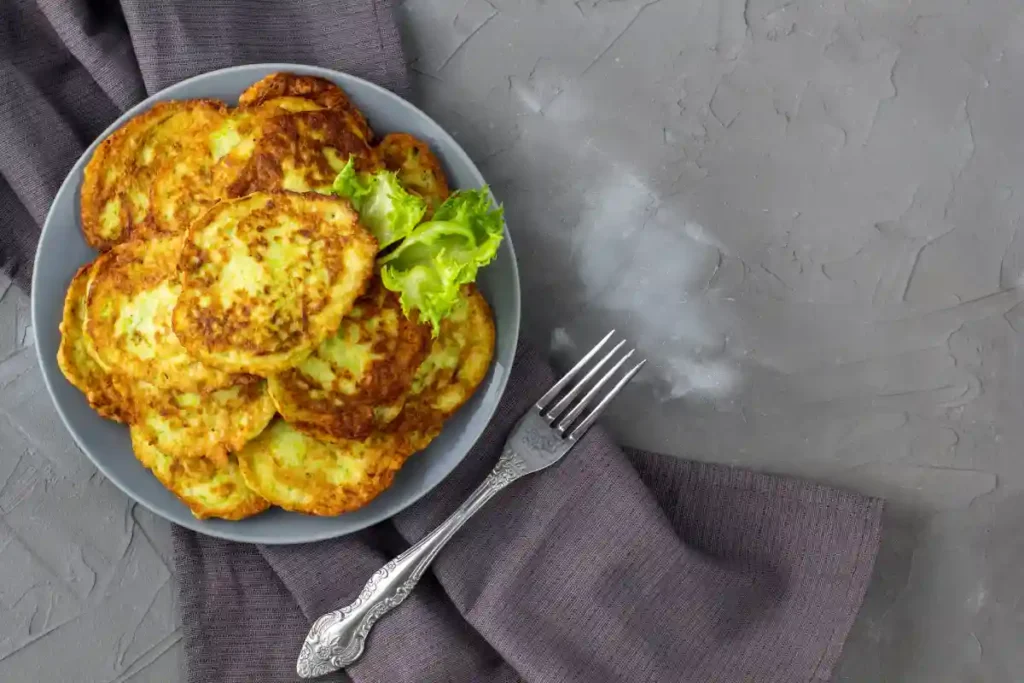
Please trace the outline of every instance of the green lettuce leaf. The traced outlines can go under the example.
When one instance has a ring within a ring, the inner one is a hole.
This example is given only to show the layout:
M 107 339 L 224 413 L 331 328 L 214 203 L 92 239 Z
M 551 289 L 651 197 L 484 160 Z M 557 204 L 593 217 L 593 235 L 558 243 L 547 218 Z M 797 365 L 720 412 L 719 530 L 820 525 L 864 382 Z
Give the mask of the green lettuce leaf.
M 402 269 L 392 265 L 386 265 L 381 268 L 382 281 L 385 287 L 399 293 L 403 310 L 407 316 L 411 316 L 413 310 L 417 311 L 421 322 L 430 324 L 435 338 L 439 332 L 441 321 L 448 316 L 460 299 L 461 278 L 456 272 L 460 267 L 451 261 L 445 260 L 431 263 L 418 263 Z
M 377 238 L 380 250 L 406 237 L 422 219 L 426 211 L 426 204 L 421 198 L 406 191 L 400 184 L 395 173 L 387 171 L 371 173 L 360 173 L 356 171 L 351 157 L 333 182 L 332 193 L 349 199 L 359 214 L 361 223 Z
M 456 192 L 437 209 L 432 219 L 417 226 L 394 251 L 380 258 L 382 280 L 386 288 L 399 293 L 403 309 L 407 315 L 417 309 L 422 321 L 431 323 L 435 337 L 439 332 L 441 320 L 448 315 L 459 300 L 461 286 L 475 281 L 479 268 L 489 263 L 495 257 L 503 235 L 503 209 L 493 207 L 487 187 L 476 190 Z
M 419 227 L 426 230 L 428 225 L 437 230 L 442 225 L 455 232 L 467 230 L 472 233 L 474 248 L 464 256 L 480 266 L 486 265 L 495 257 L 503 235 L 503 207 L 493 208 L 489 191 L 486 187 L 478 190 L 457 191 L 439 207 L 430 221 Z M 449 245 L 453 250 L 456 245 Z

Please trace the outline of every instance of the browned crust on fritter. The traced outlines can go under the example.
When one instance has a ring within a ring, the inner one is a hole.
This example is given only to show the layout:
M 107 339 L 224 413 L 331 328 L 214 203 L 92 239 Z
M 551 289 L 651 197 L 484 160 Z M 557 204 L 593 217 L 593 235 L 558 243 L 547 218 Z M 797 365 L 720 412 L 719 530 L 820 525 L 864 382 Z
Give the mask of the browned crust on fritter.
M 431 210 L 435 209 L 451 194 L 445 174 L 440 162 L 427 143 L 410 134 L 400 132 L 387 134 L 377 145 L 375 149 L 378 159 L 387 169 L 396 173 L 403 187 L 426 200 Z
M 225 126 L 233 130 L 237 137 L 237 144 L 218 160 L 214 169 L 214 186 L 222 196 L 227 197 L 227 189 L 236 179 L 251 157 L 256 143 L 262 136 L 267 122 L 274 117 L 296 112 L 321 109 L 320 105 L 310 100 L 305 100 L 301 98 L 285 97 L 264 100 L 261 104 L 248 108 L 236 108 L 231 111 Z
M 218 464 L 225 464 L 229 454 L 237 451 L 264 429 L 277 412 L 267 392 L 266 383 L 254 377 L 244 376 L 237 385 L 197 395 L 185 392 L 163 390 L 144 383 L 138 384 L 134 392 L 135 408 L 132 426 L 140 431 L 164 453 L 173 458 L 205 457 Z M 186 398 L 198 399 L 198 405 L 185 402 Z
M 147 219 L 146 232 L 180 234 L 185 231 L 190 223 L 224 195 L 224 186 L 218 182 L 221 177 L 217 170 L 219 165 L 211 151 L 211 134 L 226 122 L 229 115 L 227 107 L 221 102 L 214 100 L 194 101 L 188 134 L 166 139 L 157 154 L 157 158 L 145 174 L 139 174 L 134 183 L 143 183 L 150 192 L 151 209 Z M 182 160 L 190 161 L 184 173 L 181 168 Z
M 198 127 L 196 135 L 168 139 L 171 148 L 155 153 L 152 166 L 140 166 L 138 152 L 158 130 L 160 126 L 176 115 L 192 111 L 202 111 L 206 114 L 226 115 L 227 111 L 223 102 L 210 99 L 161 102 L 131 120 L 113 133 L 99 145 L 84 170 L 81 192 L 81 224 L 86 241 L 96 249 L 103 250 L 137 237 L 162 232 L 181 232 L 187 225 L 187 217 L 182 214 L 191 212 L 194 205 L 208 204 L 220 194 L 212 181 L 213 158 L 206 168 L 196 167 L 195 182 L 189 183 L 182 194 L 188 196 L 188 205 L 181 201 L 179 206 L 174 206 L 174 219 L 164 217 L 156 200 L 161 198 L 157 184 L 165 186 L 174 181 L 169 171 L 186 154 L 208 154 L 208 141 L 204 134 L 210 132 Z M 120 233 L 112 238 L 103 236 L 102 217 L 107 202 L 119 200 Z M 132 203 L 129 193 L 133 188 L 148 196 L 148 206 L 144 214 Z M 186 143 L 194 146 L 188 150 L 181 149 Z
M 351 156 L 355 156 L 358 170 L 370 170 L 374 162 L 370 147 L 353 130 L 345 114 L 335 110 L 321 110 L 275 116 L 268 121 L 252 155 L 233 183 L 227 189 L 227 197 L 240 197 L 258 191 L 276 191 L 287 189 L 283 185 L 287 168 L 300 170 L 308 189 L 329 188 L 340 170 L 332 165 L 324 150 L 331 148 L 343 164 Z
M 120 422 L 129 422 L 132 417 L 132 401 L 122 378 L 106 372 L 86 351 L 83 326 L 90 272 L 93 264 L 89 263 L 79 268 L 69 286 L 65 300 L 62 320 L 60 324 L 61 341 L 57 356 L 58 366 L 69 382 L 84 394 L 90 406 L 103 417 Z
M 378 496 L 391 485 L 396 474 L 410 457 L 427 446 L 440 433 L 440 425 L 424 433 L 409 433 L 395 434 L 375 433 L 361 442 L 375 456 L 367 461 L 367 469 L 357 482 L 340 484 L 324 480 L 318 468 L 275 469 L 275 483 L 293 487 L 308 494 L 308 502 L 296 503 L 275 495 L 273 491 L 261 491 L 259 478 L 253 468 L 258 459 L 272 457 L 271 453 L 261 449 L 261 441 L 269 437 L 276 425 L 273 421 L 268 429 L 238 454 L 238 461 L 247 484 L 262 496 L 267 496 L 273 504 L 290 511 L 317 516 L 335 516 L 362 508 Z M 327 453 L 332 449 L 345 447 L 324 442 L 319 444 L 312 444 L 312 448 L 323 448 Z
M 265 376 L 279 371 L 287 356 L 287 366 L 292 366 L 304 358 L 336 328 L 356 298 L 362 295 L 372 274 L 372 256 L 366 256 L 360 270 L 354 272 L 361 280 L 351 299 L 335 304 L 325 292 L 313 292 L 324 296 L 310 298 L 305 291 L 300 295 L 301 318 L 275 313 L 273 318 L 257 325 L 252 317 L 255 311 L 267 312 L 268 302 L 254 296 L 234 302 L 226 310 L 216 298 L 204 305 L 202 301 L 217 284 L 220 276 L 219 266 L 205 268 L 209 264 L 225 263 L 231 253 L 222 253 L 218 262 L 211 251 L 196 244 L 196 236 L 216 220 L 219 212 L 247 204 L 246 214 L 236 217 L 235 237 L 244 242 L 251 257 L 260 261 L 269 243 L 263 235 L 266 227 L 288 209 L 302 213 L 301 236 L 311 244 L 321 243 L 318 252 L 331 290 L 348 274 L 347 253 L 350 248 L 358 255 L 376 254 L 376 240 L 358 224 L 358 217 L 347 201 L 331 196 L 273 191 L 220 202 L 192 225 L 185 240 L 179 263 L 183 290 L 174 311 L 173 326 L 178 338 L 192 353 L 213 365 L 242 372 L 219 354 L 243 352 L 252 364 L 251 372 Z M 308 207 L 317 205 L 347 213 L 349 230 L 343 232 Z M 322 313 L 330 305 L 337 310 L 337 316 L 329 321 Z M 255 204 L 266 201 L 261 208 Z
M 259 105 L 268 100 L 287 96 L 300 97 L 312 100 L 325 108 L 346 108 L 352 106 L 345 92 L 334 83 L 326 79 L 314 76 L 293 74 L 285 72 L 278 72 L 266 76 L 248 87 L 240 94 L 238 103 L 240 107 L 250 107 Z
M 155 126 L 178 111 L 179 102 L 162 102 L 130 120 L 101 142 L 84 169 L 81 190 L 81 227 L 87 243 L 98 250 L 104 250 L 131 237 L 133 230 L 128 204 L 123 201 L 120 213 L 123 230 L 121 237 L 112 240 L 104 238 L 100 232 L 100 217 L 104 204 L 124 192 L 126 180 L 130 179 L 128 172 L 129 162 L 138 146 L 141 137 L 148 128 Z M 126 170 L 120 178 L 121 182 L 108 183 L 104 175 L 111 166 Z
M 172 458 L 161 453 L 147 435 L 135 427 L 131 427 L 130 434 L 135 456 L 157 479 L 162 485 L 173 493 L 191 512 L 198 519 L 220 518 L 234 522 L 260 513 L 268 509 L 271 503 L 247 487 L 241 475 L 237 459 L 233 454 L 221 462 L 203 457 L 184 459 Z M 198 495 L 189 495 L 189 482 L 213 481 L 216 477 L 224 480 L 217 488 L 217 496 L 213 503 Z M 226 467 L 235 470 L 234 476 L 225 477 L 222 473 Z
M 359 379 L 345 368 L 333 368 L 347 384 L 358 379 L 356 393 L 341 392 L 337 383 L 328 387 L 304 374 L 300 366 L 271 377 L 271 394 L 281 415 L 299 430 L 331 441 L 363 438 L 386 424 L 377 417 L 377 409 L 389 407 L 399 411 L 417 369 L 429 352 L 432 340 L 430 327 L 403 315 L 398 295 L 384 288 L 378 275 L 371 279 L 369 289 L 356 303 L 359 313 L 358 319 L 350 318 L 344 320 L 338 334 L 352 343 L 372 344 L 372 352 L 380 357 L 373 360 Z M 398 328 L 394 334 L 378 338 L 360 322 L 378 317 L 386 309 L 398 318 Z
M 474 285 L 467 285 L 462 289 L 471 309 L 471 324 L 460 331 L 450 318 L 442 321 L 442 329 L 434 344 L 448 343 L 452 336 L 471 332 L 474 339 L 462 349 L 456 368 L 439 370 L 433 377 L 433 381 L 418 393 L 407 395 L 398 416 L 372 433 L 372 437 L 412 439 L 418 444 L 415 450 L 421 450 L 438 434 L 446 421 L 473 396 L 489 370 L 493 357 L 496 335 L 492 312 L 486 300 Z M 295 429 L 324 442 L 344 445 L 346 440 L 317 422 L 297 421 L 291 424 Z M 424 441 L 417 440 L 421 434 L 431 435 Z M 451 400 L 454 392 L 459 400 Z M 438 404 L 444 404 L 444 409 L 439 408 Z
M 286 73 L 276 73 L 267 76 L 247 88 L 239 97 L 239 106 L 248 108 L 259 105 L 269 100 L 281 97 L 300 97 L 311 100 L 326 109 L 343 110 L 349 112 L 352 123 L 356 126 L 363 140 L 370 142 L 373 136 L 364 116 L 351 102 L 342 88 L 330 81 L 319 77 Z
M 469 326 L 475 339 L 462 350 L 456 370 L 438 372 L 433 382 L 417 394 L 408 399 L 400 416 L 388 426 L 388 430 L 410 432 L 423 431 L 442 424 L 473 396 L 489 370 L 493 356 L 496 338 L 496 330 L 490 306 L 474 284 L 463 286 L 464 294 L 467 298 L 472 322 Z M 454 387 L 464 389 L 459 401 L 448 405 L 445 410 L 438 410 L 437 404 L 441 396 Z M 446 336 L 456 333 L 455 325 L 450 318 L 442 321 L 441 331 L 435 343 L 442 342 Z
M 337 494 L 327 486 L 316 486 L 314 514 L 335 514 L 344 505 L 343 511 L 350 511 L 368 502 L 390 484 L 391 477 L 413 453 L 423 449 L 440 433 L 445 422 L 473 396 L 489 370 L 494 353 L 495 329 L 490 309 L 485 299 L 473 285 L 463 288 L 470 310 L 470 322 L 460 330 L 450 319 L 442 323 L 442 330 L 434 344 L 450 343 L 451 336 L 472 333 L 473 339 L 462 349 L 456 368 L 438 372 L 431 383 L 418 393 L 408 395 L 398 418 L 368 436 L 367 442 L 382 444 L 381 451 L 389 455 L 368 480 L 372 483 Z M 292 423 L 294 429 L 326 444 L 348 449 L 347 441 L 336 437 L 315 423 Z M 296 480 L 295 487 L 310 490 L 310 485 Z M 452 400 L 453 393 L 459 400 Z M 358 505 L 351 501 L 360 500 Z
M 339 486 L 327 485 L 318 496 L 315 503 L 309 506 L 279 505 L 284 509 L 295 512 L 317 516 L 335 516 L 363 508 L 391 486 L 397 473 L 409 458 L 428 444 L 437 434 L 433 434 L 423 445 L 406 447 L 392 452 L 388 457 L 380 459 L 375 465 L 372 472 L 357 486 L 343 485 Z M 242 464 L 243 473 L 246 467 Z
M 257 381 L 239 374 L 230 374 L 202 364 L 199 360 L 189 356 L 169 327 L 159 329 L 154 357 L 145 359 L 129 354 L 121 345 L 130 341 L 116 334 L 116 319 L 113 315 L 105 319 L 101 314 L 108 301 L 121 302 L 148 290 L 165 287 L 177 288 L 177 263 L 182 237 L 164 237 L 150 242 L 134 241 L 120 244 L 100 256 L 94 263 L 87 299 L 86 333 L 91 338 L 101 364 L 136 380 L 146 381 L 164 387 L 192 391 L 209 391 L 245 381 Z

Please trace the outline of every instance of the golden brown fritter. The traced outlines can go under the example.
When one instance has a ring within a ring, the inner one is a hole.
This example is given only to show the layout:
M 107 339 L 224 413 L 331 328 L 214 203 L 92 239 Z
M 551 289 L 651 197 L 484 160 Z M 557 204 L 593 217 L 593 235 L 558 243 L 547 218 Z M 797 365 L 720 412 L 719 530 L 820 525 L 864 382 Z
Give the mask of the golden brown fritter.
M 366 294 L 358 300 L 337 331 L 296 367 L 269 378 L 270 393 L 282 416 L 302 431 L 304 422 L 314 424 L 319 432 L 340 440 L 362 438 L 383 427 L 399 414 L 415 374 L 431 347 L 431 328 L 408 319 L 403 313 L 398 295 L 384 288 L 379 277 L 375 275 Z
M 351 156 L 355 156 L 357 168 L 361 170 L 372 168 L 374 163 L 372 151 L 365 141 L 354 130 L 345 114 L 337 110 L 319 110 L 276 116 L 268 120 L 248 162 L 227 190 L 228 196 L 239 197 L 258 191 L 329 192 L 335 178 Z
M 176 272 L 183 236 L 166 236 L 148 241 L 132 241 L 114 247 L 96 260 L 88 292 L 85 330 L 99 364 L 109 372 L 114 371 L 136 382 L 143 381 L 161 387 L 188 391 L 211 390 L 233 384 L 239 379 L 226 372 L 205 365 L 187 352 L 171 329 L 171 317 L 181 289 Z
M 237 451 L 264 429 L 273 417 L 276 411 L 267 391 L 266 382 L 247 377 L 237 384 L 206 393 L 168 391 L 142 382 L 134 390 L 135 416 L 132 422 L 160 451 L 174 458 L 206 457 L 220 464 L 227 463 L 227 454 Z
M 326 109 L 342 110 L 350 113 L 350 125 L 355 128 L 359 137 L 369 143 L 372 139 L 372 133 L 362 113 L 351 103 L 343 89 L 330 81 L 319 77 L 286 73 L 276 73 L 267 76 L 247 88 L 239 97 L 239 108 L 249 108 L 261 105 L 276 98 L 291 97 L 307 99 Z
M 132 427 L 130 431 L 134 453 L 139 461 L 153 473 L 156 478 L 185 504 L 197 519 L 214 517 L 232 520 L 238 520 L 255 515 L 269 508 L 269 502 L 250 489 L 242 476 L 236 457 L 232 455 L 220 462 L 202 457 L 196 458 L 176 459 L 164 453 L 137 427 Z
M 326 196 L 289 193 L 258 193 L 218 204 L 189 228 L 180 262 L 182 290 L 173 314 L 173 329 L 183 345 L 203 361 L 225 370 L 267 376 L 295 366 L 334 332 L 368 284 L 378 244 L 359 224 L 349 202 Z
M 133 118 L 113 133 L 98 146 L 84 169 L 81 191 L 81 226 L 87 242 L 96 249 L 106 249 L 129 238 L 138 225 L 132 220 L 133 216 L 144 219 L 149 210 L 149 195 L 145 193 L 129 196 L 127 192 L 141 149 L 151 130 L 182 110 L 182 102 L 165 102 L 156 104 L 152 108 Z
M 267 429 L 238 453 L 238 459 L 246 484 L 271 502 L 287 510 L 322 516 L 336 515 L 363 507 L 391 484 L 395 474 L 410 455 L 426 446 L 436 436 L 437 430 L 428 432 L 374 433 L 365 439 L 329 444 L 312 438 L 296 430 L 284 420 L 276 419 Z
M 103 250 L 134 237 L 160 233 L 182 233 L 192 219 L 217 198 L 220 192 L 213 181 L 214 158 L 210 146 L 210 134 L 224 122 L 228 114 L 224 104 L 213 100 L 188 100 L 158 103 L 120 128 L 100 144 L 85 168 L 81 193 L 81 216 L 83 233 L 91 246 Z
M 268 122 L 275 116 L 325 108 L 320 102 L 340 102 L 337 97 L 308 97 L 286 94 L 276 97 L 266 97 L 246 109 L 228 110 L 223 103 L 213 100 L 191 100 L 160 103 L 130 121 L 101 143 L 85 170 L 82 191 L 82 225 L 87 241 L 100 250 L 136 236 L 183 232 L 191 221 L 222 196 L 247 163 Z
M 297 112 L 320 110 L 324 108 L 312 100 L 298 97 L 287 96 L 270 99 L 249 108 L 234 109 L 221 125 L 211 133 L 210 146 L 216 163 L 213 183 L 221 195 L 227 196 L 228 188 L 238 177 L 252 156 L 258 140 L 263 136 L 266 125 L 274 117 Z
M 328 80 L 320 77 L 279 72 L 267 76 L 252 84 L 239 95 L 238 107 L 249 108 L 260 105 L 269 100 L 284 97 L 294 97 L 311 100 L 323 108 L 348 108 L 352 106 L 345 93 L 340 87 Z
M 211 142 L 213 133 L 230 117 L 227 108 L 220 102 L 204 101 L 203 105 L 175 115 L 153 129 L 142 151 L 142 160 L 146 159 L 147 150 L 152 150 L 153 159 L 147 166 L 138 168 L 130 184 L 130 193 L 148 190 L 151 200 L 151 209 L 146 230 L 156 233 L 182 234 L 192 221 L 223 196 L 223 188 L 216 183 L 217 160 Z
M 342 165 L 351 153 L 369 160 L 372 134 L 362 114 L 352 105 L 341 88 L 322 78 L 274 73 L 243 92 L 238 109 L 230 110 L 222 102 L 206 99 L 163 102 L 138 115 L 101 143 L 85 168 L 81 196 L 82 231 L 90 245 L 101 250 L 135 237 L 163 233 L 179 234 L 208 207 L 223 196 L 241 196 L 257 190 L 289 189 L 305 191 L 330 187 L 339 157 Z M 305 113 L 324 109 L 321 115 L 311 115 L 270 125 L 278 116 Z M 264 148 L 256 145 L 267 131 L 275 134 Z M 278 182 L 268 170 L 276 159 Z M 258 150 L 258 158 L 250 167 L 249 160 Z
M 376 148 L 377 157 L 387 169 L 396 173 L 401 184 L 408 190 L 420 196 L 426 201 L 431 212 L 447 199 L 450 193 L 446 177 L 440 162 L 426 143 L 407 133 L 392 133 L 385 136 L 378 144 Z
M 432 341 L 429 353 L 416 370 L 407 393 L 398 401 L 384 406 L 386 419 L 378 420 L 378 431 L 397 434 L 406 433 L 437 433 L 445 421 L 453 415 L 473 394 L 486 375 L 493 357 L 495 334 L 493 319 L 487 302 L 473 285 L 463 287 L 463 298 L 443 322 L 439 336 Z M 316 422 L 299 420 L 291 426 L 320 441 L 343 444 L 348 442 Z M 392 411 L 399 402 L 402 408 L 396 416 Z
M 420 366 L 414 378 L 400 422 L 396 421 L 396 428 L 403 429 L 448 419 L 471 397 L 488 372 L 494 351 L 495 341 L 495 328 L 492 313 L 486 300 L 474 285 L 465 285 L 463 289 L 463 299 L 442 322 L 441 329 L 426 359 Z
M 473 287 L 466 287 L 464 300 L 442 326 L 441 334 L 433 342 L 430 355 L 419 366 L 399 417 L 361 439 L 340 439 L 329 434 L 319 434 L 316 425 L 292 425 L 279 419 L 237 454 L 247 484 L 273 503 L 286 509 L 317 515 L 333 515 L 361 508 L 390 485 L 394 475 L 409 456 L 427 446 L 440 432 L 444 421 L 469 398 L 486 375 L 493 352 L 494 328 L 489 308 L 481 295 Z
M 90 406 L 103 417 L 121 422 L 128 422 L 131 418 L 131 405 L 130 394 L 121 376 L 105 371 L 89 352 L 90 345 L 85 337 L 84 328 L 86 309 L 86 298 L 92 267 L 91 263 L 80 268 L 70 283 L 65 300 L 62 320 L 60 324 L 61 340 L 57 358 L 58 364 L 66 379 L 86 396 Z

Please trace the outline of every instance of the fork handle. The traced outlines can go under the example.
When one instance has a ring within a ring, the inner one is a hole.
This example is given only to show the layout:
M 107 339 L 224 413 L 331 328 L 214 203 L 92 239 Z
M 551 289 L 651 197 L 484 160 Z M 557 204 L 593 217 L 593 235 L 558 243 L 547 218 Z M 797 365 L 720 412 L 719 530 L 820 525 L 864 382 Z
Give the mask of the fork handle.
M 378 619 L 402 603 L 411 592 L 439 552 L 468 519 L 501 490 L 526 473 L 526 465 L 514 451 L 506 447 L 494 468 L 469 497 L 448 518 L 409 549 L 383 566 L 372 575 L 356 599 L 349 605 L 323 615 L 314 622 L 302 646 L 297 663 L 297 673 L 302 678 L 316 677 L 350 665 L 362 655 L 368 634 Z

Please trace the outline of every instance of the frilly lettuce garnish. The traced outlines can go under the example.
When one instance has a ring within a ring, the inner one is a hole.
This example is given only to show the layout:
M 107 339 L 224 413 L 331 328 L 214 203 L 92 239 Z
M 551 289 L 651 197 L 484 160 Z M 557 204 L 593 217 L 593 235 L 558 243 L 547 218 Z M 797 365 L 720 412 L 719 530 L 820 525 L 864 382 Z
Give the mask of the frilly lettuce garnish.
M 349 199 L 360 216 L 362 224 L 378 241 L 381 250 L 407 236 L 424 217 L 427 207 L 423 199 L 406 191 L 399 183 L 395 172 L 381 171 L 373 173 L 358 173 L 351 158 L 333 182 L 332 193 Z
M 379 259 L 383 283 L 387 288 L 400 293 L 403 310 L 407 315 L 414 309 L 418 311 L 422 321 L 430 323 L 436 337 L 442 319 L 448 315 L 459 299 L 460 286 L 476 281 L 478 269 L 493 260 L 503 235 L 503 208 L 493 208 L 488 188 L 456 192 L 437 208 L 432 219 L 421 224 L 392 252 Z
M 461 287 L 476 280 L 478 269 L 494 260 L 503 235 L 503 208 L 494 207 L 488 187 L 456 192 L 438 207 L 430 219 L 420 224 L 427 208 L 422 199 L 404 189 L 391 172 L 357 173 L 350 160 L 334 182 L 333 193 L 349 198 L 360 215 L 361 222 L 378 239 L 381 249 L 400 241 L 397 247 L 378 258 L 383 285 L 399 294 L 405 315 L 418 310 L 420 320 L 431 324 L 435 337 L 439 332 L 441 322 L 459 301 Z

